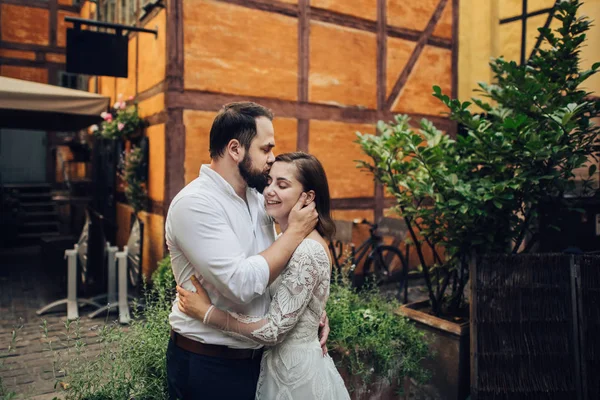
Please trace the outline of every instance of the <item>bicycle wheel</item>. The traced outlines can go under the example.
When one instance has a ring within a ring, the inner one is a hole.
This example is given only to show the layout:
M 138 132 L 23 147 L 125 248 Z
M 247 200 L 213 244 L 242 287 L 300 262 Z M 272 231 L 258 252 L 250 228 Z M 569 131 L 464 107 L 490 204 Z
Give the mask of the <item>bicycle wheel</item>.
M 407 263 L 403 254 L 396 247 L 387 245 L 381 245 L 374 248 L 367 259 L 364 266 L 365 275 L 372 277 L 377 285 L 379 285 L 393 281 L 399 281 L 399 291 L 405 285 L 407 268 Z

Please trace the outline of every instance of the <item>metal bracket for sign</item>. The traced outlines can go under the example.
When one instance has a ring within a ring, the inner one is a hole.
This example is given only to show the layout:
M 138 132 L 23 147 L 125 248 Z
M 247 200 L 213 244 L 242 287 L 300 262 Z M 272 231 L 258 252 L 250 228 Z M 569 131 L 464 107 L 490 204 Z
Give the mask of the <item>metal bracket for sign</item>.
M 64 21 L 73 23 L 76 30 L 81 30 L 81 25 L 85 25 L 98 27 L 114 29 L 117 35 L 122 35 L 123 31 L 149 33 L 151 33 L 158 37 L 158 30 L 154 30 L 136 27 L 134 26 L 97 21 L 67 16 Z

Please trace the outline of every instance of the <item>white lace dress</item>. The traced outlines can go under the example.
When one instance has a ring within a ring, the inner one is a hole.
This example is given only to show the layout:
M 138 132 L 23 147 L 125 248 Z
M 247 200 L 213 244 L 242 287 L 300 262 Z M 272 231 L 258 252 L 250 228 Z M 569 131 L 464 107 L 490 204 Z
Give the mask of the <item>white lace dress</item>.
M 330 285 L 330 265 L 328 255 L 320 243 L 311 239 L 305 239 L 295 251 L 285 270 L 270 287 L 272 299 L 267 316 L 253 317 L 215 309 L 208 315 L 207 323 L 224 331 L 230 335 L 268 346 L 262 358 L 261 369 L 256 396 L 257 400 L 293 400 L 320 399 L 327 400 L 350 399 L 342 379 L 329 355 L 323 356 L 318 337 L 318 325 L 329 295 Z

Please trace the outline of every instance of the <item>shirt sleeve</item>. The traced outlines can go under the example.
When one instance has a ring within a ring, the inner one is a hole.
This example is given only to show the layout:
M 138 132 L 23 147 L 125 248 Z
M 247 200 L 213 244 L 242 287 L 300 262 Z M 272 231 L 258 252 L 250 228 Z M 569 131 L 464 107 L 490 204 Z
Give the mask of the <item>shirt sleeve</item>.
M 249 302 L 266 291 L 270 274 L 268 264 L 264 257 L 258 255 L 247 257 L 241 245 L 240 240 L 233 230 L 224 212 L 207 199 L 197 196 L 184 196 L 170 210 L 170 226 L 171 232 L 178 232 L 174 237 L 176 242 L 180 249 L 189 261 L 208 283 L 214 286 L 217 291 L 225 297 L 238 304 L 244 304 Z
M 328 292 L 329 281 L 325 276 L 328 270 L 327 257 L 320 259 L 303 247 L 298 249 L 283 272 L 281 281 L 273 298 L 268 312 L 265 316 L 253 317 L 214 308 L 206 318 L 207 324 L 223 331 L 231 336 L 249 339 L 253 342 L 264 345 L 274 345 L 283 341 L 288 333 L 293 329 L 311 301 L 314 293 L 320 298 L 325 297 Z

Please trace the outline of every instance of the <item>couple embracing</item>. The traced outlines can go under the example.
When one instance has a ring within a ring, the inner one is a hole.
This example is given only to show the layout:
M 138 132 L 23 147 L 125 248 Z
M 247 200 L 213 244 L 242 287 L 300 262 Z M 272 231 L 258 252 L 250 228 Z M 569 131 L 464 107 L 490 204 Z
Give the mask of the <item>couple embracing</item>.
M 216 116 L 210 132 L 210 148 L 211 164 L 202 166 L 198 177 L 179 192 L 170 205 L 166 221 L 165 232 L 178 292 L 169 318 L 172 330 L 167 352 L 167 375 L 170 399 L 294 400 L 317 399 L 349 399 L 348 391 L 327 352 L 326 341 L 330 329 L 324 309 L 329 295 L 331 259 L 326 240 L 334 233 L 335 226 L 331 218 L 329 188 L 323 167 L 315 157 L 301 152 L 273 155 L 275 140 L 271 111 L 255 103 L 241 102 L 224 105 Z M 273 220 L 279 225 L 282 234 L 276 238 Z

